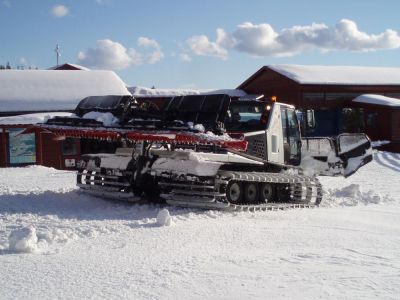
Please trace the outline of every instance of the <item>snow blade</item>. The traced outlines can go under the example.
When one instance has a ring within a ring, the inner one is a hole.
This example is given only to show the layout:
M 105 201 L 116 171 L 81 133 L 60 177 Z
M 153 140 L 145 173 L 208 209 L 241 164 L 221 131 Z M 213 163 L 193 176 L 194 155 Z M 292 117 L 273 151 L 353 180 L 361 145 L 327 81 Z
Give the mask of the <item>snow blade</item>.
M 343 162 L 344 167 L 345 167 L 343 176 L 347 177 L 351 175 L 357 171 L 360 167 L 372 161 L 372 152 L 371 143 L 369 139 L 366 134 L 360 133 L 355 133 L 351 134 L 346 133 L 339 135 L 336 139 L 337 150 L 338 156 Z
M 333 138 L 319 137 L 303 138 L 302 145 L 302 160 L 301 167 L 307 172 L 311 172 L 315 175 L 328 176 L 342 176 L 347 177 L 355 173 L 358 169 L 372 160 L 372 152 L 370 140 L 365 134 L 359 133 L 351 134 L 345 133 Z

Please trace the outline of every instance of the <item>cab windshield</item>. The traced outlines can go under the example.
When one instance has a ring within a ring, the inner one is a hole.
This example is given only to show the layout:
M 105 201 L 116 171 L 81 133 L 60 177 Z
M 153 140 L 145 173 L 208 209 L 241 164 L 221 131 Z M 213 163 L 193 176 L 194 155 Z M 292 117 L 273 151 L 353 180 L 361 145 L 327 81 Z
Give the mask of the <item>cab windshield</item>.
M 249 101 L 239 101 L 235 102 L 231 102 L 230 107 L 228 111 L 226 124 L 225 125 L 227 130 L 231 132 L 245 132 L 261 130 L 267 129 L 266 128 L 270 110 L 270 106 L 265 103 L 261 102 Z

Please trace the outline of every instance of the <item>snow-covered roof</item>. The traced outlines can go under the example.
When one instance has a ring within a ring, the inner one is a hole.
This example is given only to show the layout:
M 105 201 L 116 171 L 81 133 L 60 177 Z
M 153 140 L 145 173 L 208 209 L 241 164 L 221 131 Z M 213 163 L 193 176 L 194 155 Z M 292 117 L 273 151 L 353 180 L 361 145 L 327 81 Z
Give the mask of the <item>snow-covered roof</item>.
M 134 97 L 168 97 L 177 96 L 192 95 L 196 95 L 200 94 L 201 90 L 187 89 L 157 89 L 135 86 L 133 87 L 128 87 L 128 89 Z
M 248 94 L 244 91 L 240 89 L 218 89 L 220 90 L 216 90 L 200 93 L 203 94 L 226 94 L 230 96 L 231 97 L 243 97 L 247 95 Z
M 364 94 L 357 97 L 352 101 L 356 102 L 370 104 L 395 107 L 400 107 L 400 99 L 393 98 L 380 95 L 372 94 Z
M 317 66 L 295 65 L 269 65 L 267 67 L 297 82 L 304 84 L 317 84 L 362 85 L 400 85 L 400 68 L 374 67 L 342 66 Z
M 65 112 L 47 112 L 45 113 L 41 113 L 29 114 L 7 117 L 0 117 L 0 125 L 17 125 L 15 124 L 22 125 L 33 124 L 42 123 L 49 119 L 54 117 L 57 116 L 66 117 L 70 117 L 74 115 L 73 113 Z
M 134 97 L 169 97 L 176 96 L 193 95 L 197 95 L 204 94 L 202 95 L 215 94 L 226 94 L 232 97 L 241 97 L 247 95 L 243 90 L 235 89 L 229 89 L 207 90 L 183 89 L 155 89 L 143 87 L 128 87 L 128 89 Z
M 69 110 L 74 109 L 80 100 L 88 96 L 115 95 L 130 95 L 123 81 L 112 71 L 95 71 L 81 72 L 66 70 L 62 71 L 40 70 L 9 70 L 5 71 L 0 71 L 0 112 L 19 111 L 36 111 Z
M 71 67 L 81 70 L 89 71 L 90 69 L 86 67 L 80 65 L 68 63 L 63 63 L 65 64 L 54 66 L 47 69 L 50 70 L 54 70 L 61 69 L 67 67 Z

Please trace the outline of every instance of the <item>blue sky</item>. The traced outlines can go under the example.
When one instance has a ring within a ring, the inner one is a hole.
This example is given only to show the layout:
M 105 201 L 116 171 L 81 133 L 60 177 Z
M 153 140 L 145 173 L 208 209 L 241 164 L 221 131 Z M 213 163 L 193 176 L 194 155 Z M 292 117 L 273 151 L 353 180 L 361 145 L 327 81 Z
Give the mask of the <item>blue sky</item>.
M 0 64 L 10 63 L 14 69 L 17 65 L 34 66 L 44 69 L 56 64 L 54 49 L 58 42 L 61 48 L 60 62 L 76 63 L 95 69 L 114 69 L 128 85 L 164 88 L 234 88 L 262 66 L 270 64 L 346 65 L 400 67 L 400 24 L 398 15 L 400 4 L 399 0 L 295 1 L 282 0 L 276 1 L 204 0 L 200 1 L 156 0 L 141 1 L 115 0 L 76 0 L 64 1 L 0 0 Z

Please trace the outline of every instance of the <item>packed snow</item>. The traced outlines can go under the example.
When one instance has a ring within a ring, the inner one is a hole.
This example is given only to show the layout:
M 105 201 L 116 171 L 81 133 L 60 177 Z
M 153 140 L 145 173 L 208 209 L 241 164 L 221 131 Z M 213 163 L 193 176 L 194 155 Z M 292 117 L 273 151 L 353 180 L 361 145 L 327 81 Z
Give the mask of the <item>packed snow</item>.
M 304 84 L 325 84 L 358 85 L 400 85 L 400 68 L 367 67 L 347 66 L 322 66 L 300 65 L 270 65 L 267 67 L 297 82 Z
M 168 210 L 166 209 L 161 209 L 157 215 L 156 221 L 157 219 L 157 224 L 161 226 L 170 226 L 171 224 L 171 217 Z
M 159 204 L 132 204 L 102 200 L 81 193 L 75 186 L 75 172 L 51 169 L 39 166 L 0 169 L 0 299 L 80 299 L 84 298 L 159 299 L 335 299 L 397 299 L 400 292 L 400 155 L 387 152 L 374 152 L 374 161 L 362 168 L 348 179 L 320 177 L 324 187 L 324 199 L 320 208 L 264 212 L 245 212 L 235 213 L 178 208 Z

